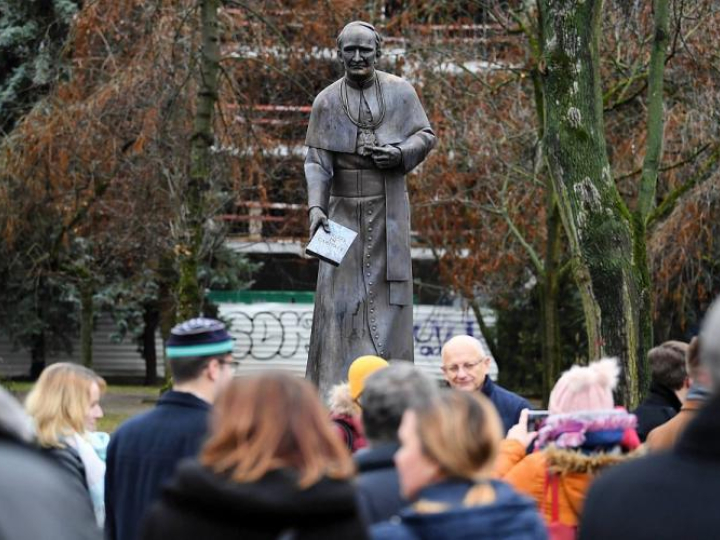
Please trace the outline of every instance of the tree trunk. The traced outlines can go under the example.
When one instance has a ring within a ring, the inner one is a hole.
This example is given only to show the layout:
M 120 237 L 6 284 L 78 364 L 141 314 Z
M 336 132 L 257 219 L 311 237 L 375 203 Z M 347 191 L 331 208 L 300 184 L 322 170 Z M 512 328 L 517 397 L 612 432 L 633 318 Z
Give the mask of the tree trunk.
M 93 344 L 93 326 L 94 317 L 93 294 L 94 293 L 92 285 L 88 282 L 81 282 L 79 287 L 80 289 L 80 302 L 81 306 L 80 321 L 80 348 L 82 365 L 92 369 L 93 361 L 93 354 L 92 350 Z
M 558 307 L 559 299 L 561 240 L 562 226 L 557 205 L 554 199 L 554 195 L 548 185 L 548 216 L 546 225 L 548 234 L 546 248 L 544 269 L 541 286 L 540 305 L 543 333 L 542 345 L 543 371 L 543 404 L 547 407 L 550 393 L 559 376 L 561 368 L 561 346 L 559 311 Z
M 481 333 L 487 344 L 491 354 L 495 360 L 499 368 L 500 365 L 500 360 L 495 335 L 495 331 L 490 329 L 484 321 L 479 303 L 475 298 L 466 298 L 476 318 Z
M 619 196 L 610 169 L 605 146 L 598 50 L 602 7 L 602 0 L 539 0 L 543 53 L 545 71 L 543 76 L 546 95 L 545 149 L 562 220 L 574 260 L 574 270 L 583 302 L 590 347 L 590 360 L 603 355 L 619 356 L 623 367 L 620 390 L 623 402 L 629 406 L 637 405 L 639 394 L 638 376 L 645 350 L 640 330 L 640 316 L 643 306 L 639 281 L 632 261 L 632 239 L 628 213 Z
M 641 338 L 646 351 L 653 345 L 653 304 L 650 273 L 646 244 L 648 219 L 656 204 L 656 192 L 659 169 L 662 160 L 664 123 L 663 118 L 663 86 L 666 52 L 669 42 L 668 28 L 669 18 L 668 0 L 654 0 L 654 35 L 648 75 L 648 100 L 646 150 L 638 199 L 632 220 L 633 230 L 633 257 L 640 283 L 642 310 L 640 316 L 640 326 Z M 650 380 L 647 359 L 644 355 L 639 360 L 640 368 L 640 390 L 642 395 L 647 390 Z
M 203 297 L 198 281 L 198 268 L 203 237 L 204 211 L 204 196 L 208 190 L 211 170 L 211 155 L 210 148 L 213 143 L 213 111 L 217 99 L 219 64 L 220 56 L 218 18 L 219 0 L 201 0 L 201 33 L 200 78 L 198 88 L 193 134 L 191 140 L 191 153 L 190 174 L 186 192 L 186 229 L 182 243 L 177 250 L 179 260 L 178 303 L 178 319 L 183 320 L 197 316 L 201 313 Z
M 160 313 L 156 306 L 146 304 L 143 316 L 144 325 L 142 337 L 142 351 L 145 362 L 145 385 L 153 385 L 157 384 L 157 353 L 155 345 L 155 333 L 159 325 L 160 319 Z
M 41 333 L 34 338 L 30 349 L 31 355 L 30 378 L 35 381 L 46 367 L 46 355 L 45 338 L 44 333 Z

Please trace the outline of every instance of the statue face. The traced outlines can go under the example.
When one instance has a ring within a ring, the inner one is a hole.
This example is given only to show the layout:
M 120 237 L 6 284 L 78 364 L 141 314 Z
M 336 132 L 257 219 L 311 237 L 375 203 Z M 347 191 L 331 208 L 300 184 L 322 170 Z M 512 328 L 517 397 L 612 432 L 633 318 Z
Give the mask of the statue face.
M 347 77 L 354 81 L 360 82 L 368 79 L 374 74 L 374 68 L 377 56 L 377 52 L 374 33 L 369 29 L 360 25 L 348 28 L 343 37 L 340 50 L 338 52 L 338 56 L 343 61 Z

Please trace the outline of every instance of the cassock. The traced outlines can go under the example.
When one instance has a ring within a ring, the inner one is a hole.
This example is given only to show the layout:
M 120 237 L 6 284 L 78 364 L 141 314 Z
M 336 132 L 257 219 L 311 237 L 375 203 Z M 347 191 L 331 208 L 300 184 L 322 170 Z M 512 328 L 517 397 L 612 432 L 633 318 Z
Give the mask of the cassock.
M 320 261 L 306 377 L 318 385 L 323 396 L 336 383 L 346 379 L 349 365 L 359 356 L 373 354 L 388 359 L 413 360 L 413 306 L 412 267 L 410 248 L 410 208 L 405 175 L 423 161 L 437 141 L 414 88 L 402 78 L 376 70 L 375 78 L 362 87 L 346 79 L 337 81 L 322 91 L 314 100 L 306 138 L 307 153 L 305 163 L 309 207 L 321 207 L 330 219 L 355 231 L 358 235 L 338 268 Z M 379 169 L 363 149 L 367 130 L 357 126 L 349 116 L 363 124 L 373 124 L 374 144 L 378 146 L 391 145 L 400 149 L 402 156 L 400 165 L 390 169 Z

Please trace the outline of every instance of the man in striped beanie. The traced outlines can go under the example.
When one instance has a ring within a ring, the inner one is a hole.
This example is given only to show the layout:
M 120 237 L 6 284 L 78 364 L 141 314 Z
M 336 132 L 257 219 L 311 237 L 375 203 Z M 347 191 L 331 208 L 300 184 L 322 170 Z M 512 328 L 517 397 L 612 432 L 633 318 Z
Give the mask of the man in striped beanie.
M 138 537 L 142 519 L 181 459 L 196 456 L 206 436 L 209 411 L 221 388 L 232 378 L 234 361 L 232 357 L 233 341 L 222 322 L 213 319 L 193 318 L 174 327 L 166 344 L 166 356 L 173 379 L 173 388 L 161 396 L 155 408 L 124 423 L 114 434 L 108 447 L 105 492 L 106 514 L 106 537 L 115 540 L 133 540 Z

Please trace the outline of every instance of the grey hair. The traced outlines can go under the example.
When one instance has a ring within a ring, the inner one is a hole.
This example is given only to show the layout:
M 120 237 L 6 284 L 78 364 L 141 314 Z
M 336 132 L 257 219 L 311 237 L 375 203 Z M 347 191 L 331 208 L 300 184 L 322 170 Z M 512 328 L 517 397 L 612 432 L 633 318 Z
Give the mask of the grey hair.
M 700 336 L 700 358 L 701 364 L 707 368 L 711 375 L 715 393 L 720 393 L 720 297 L 713 302 L 705 316 L 701 327 Z
M 379 56 L 381 51 L 382 38 L 373 25 L 369 23 L 362 21 L 357 20 L 349 23 L 342 29 L 338 36 L 336 40 L 337 48 L 338 52 L 342 50 L 342 43 L 343 37 L 347 30 L 353 26 L 359 26 L 363 27 L 372 31 L 375 37 L 376 56 Z
M 365 382 L 364 390 L 360 399 L 362 407 L 362 419 L 366 437 L 373 444 L 398 442 L 397 434 L 404 412 L 409 409 L 422 408 L 426 406 L 437 398 L 439 391 L 435 383 L 410 363 L 405 361 L 398 361 L 387 368 L 377 371 L 369 376 Z

